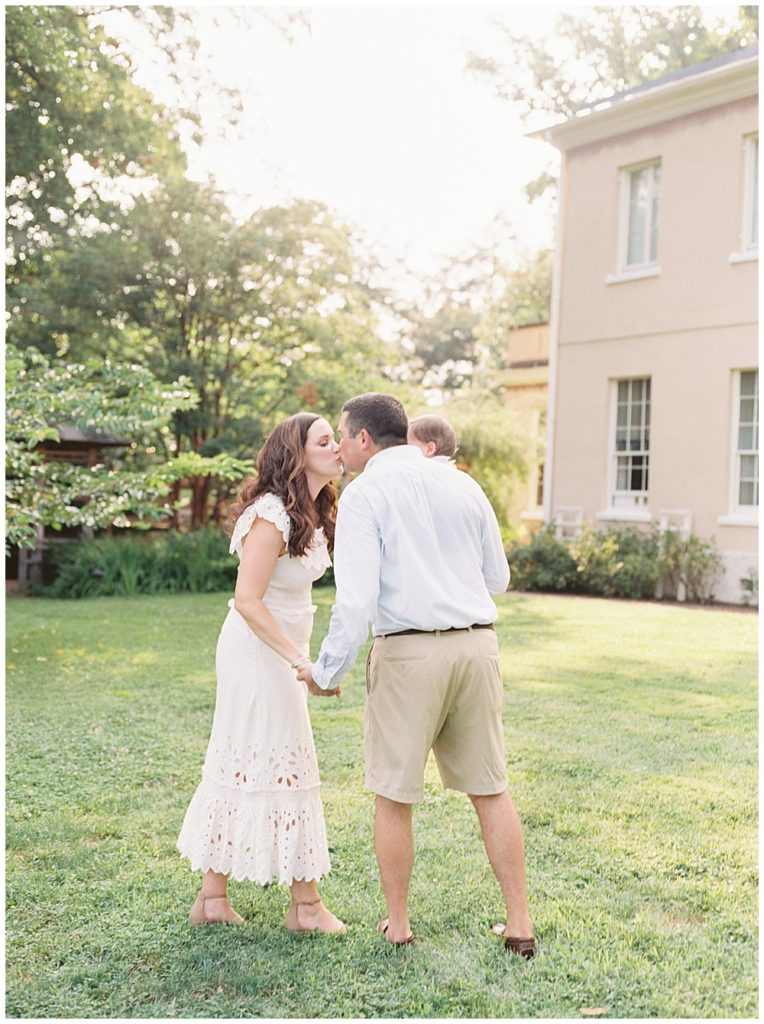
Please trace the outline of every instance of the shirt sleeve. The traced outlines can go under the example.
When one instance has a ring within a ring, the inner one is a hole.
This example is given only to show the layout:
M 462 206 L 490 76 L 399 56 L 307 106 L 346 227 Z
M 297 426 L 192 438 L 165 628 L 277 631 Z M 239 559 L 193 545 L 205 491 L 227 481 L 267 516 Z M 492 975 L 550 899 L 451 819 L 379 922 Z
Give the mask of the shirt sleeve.
M 370 627 L 376 616 L 380 584 L 381 542 L 379 527 L 365 497 L 352 491 L 350 487 L 341 496 L 338 509 L 333 560 L 336 588 L 336 599 L 332 611 L 328 633 L 321 646 L 318 657 L 313 667 L 313 679 L 322 690 L 335 686 L 352 666 L 360 648 L 366 641 Z
M 482 572 L 489 594 L 498 595 L 506 592 L 510 581 L 510 572 L 496 515 L 489 501 L 483 492 L 484 514 L 481 535 L 483 553 Z

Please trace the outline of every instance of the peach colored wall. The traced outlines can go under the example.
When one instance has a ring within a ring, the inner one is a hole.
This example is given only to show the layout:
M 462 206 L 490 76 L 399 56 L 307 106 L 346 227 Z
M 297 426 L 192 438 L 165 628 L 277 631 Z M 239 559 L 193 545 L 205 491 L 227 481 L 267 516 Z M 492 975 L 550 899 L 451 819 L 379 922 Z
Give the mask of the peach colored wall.
M 757 563 L 757 528 L 720 525 L 717 517 L 729 514 L 732 431 L 732 370 L 757 367 L 757 261 L 730 264 L 729 254 L 741 248 L 743 169 L 743 136 L 757 130 L 757 100 L 752 98 L 568 151 L 561 263 L 556 414 L 551 512 L 558 506 L 581 506 L 585 521 L 608 509 L 611 380 L 631 376 L 652 377 L 652 417 L 648 511 L 655 517 L 662 508 L 688 508 L 693 513 L 693 529 L 699 536 L 714 536 L 736 577 L 721 588 L 723 600 L 737 600 L 739 565 Z M 655 157 L 662 160 L 661 205 L 658 246 L 660 276 L 606 285 L 605 277 L 618 271 L 619 168 Z
M 609 338 L 735 323 L 754 323 L 757 315 L 756 289 L 757 263 L 729 264 L 729 254 L 740 249 L 743 176 L 743 136 L 757 130 L 757 100 L 751 98 L 568 151 L 566 155 L 567 187 L 561 279 L 560 344 L 588 339 Z M 661 157 L 661 205 L 658 244 L 659 277 L 606 285 L 605 277 L 618 271 L 619 169 L 655 157 Z

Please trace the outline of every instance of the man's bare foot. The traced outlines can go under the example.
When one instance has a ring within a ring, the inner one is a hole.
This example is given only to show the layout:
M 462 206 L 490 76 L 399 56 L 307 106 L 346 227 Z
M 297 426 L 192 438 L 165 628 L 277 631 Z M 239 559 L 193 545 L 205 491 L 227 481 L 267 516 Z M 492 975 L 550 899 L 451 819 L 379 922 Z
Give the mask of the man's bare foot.
M 292 902 L 285 919 L 284 923 L 286 930 L 294 932 L 303 932 L 317 930 L 326 934 L 340 933 L 346 930 L 344 923 L 328 910 L 320 899 L 308 902 Z
M 189 913 L 189 921 L 194 925 L 218 923 L 227 923 L 244 924 L 244 919 L 230 906 L 226 895 L 206 896 L 200 892 L 195 901 Z

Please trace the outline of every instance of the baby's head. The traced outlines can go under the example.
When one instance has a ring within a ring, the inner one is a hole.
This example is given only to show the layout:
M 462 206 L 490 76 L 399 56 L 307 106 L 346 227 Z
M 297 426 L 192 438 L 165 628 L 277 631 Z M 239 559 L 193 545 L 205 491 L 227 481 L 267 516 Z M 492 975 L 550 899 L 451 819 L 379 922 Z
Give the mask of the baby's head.
M 410 420 L 407 439 L 408 444 L 418 446 L 428 458 L 439 456 L 451 457 L 455 454 L 457 447 L 455 432 L 450 424 L 443 417 L 436 415 L 423 415 Z

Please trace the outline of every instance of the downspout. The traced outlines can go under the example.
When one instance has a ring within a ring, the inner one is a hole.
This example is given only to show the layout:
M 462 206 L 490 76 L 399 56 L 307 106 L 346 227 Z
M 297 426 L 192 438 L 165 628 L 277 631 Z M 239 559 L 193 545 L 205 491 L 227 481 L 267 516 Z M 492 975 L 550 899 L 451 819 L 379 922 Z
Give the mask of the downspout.
M 543 496 L 543 519 L 545 526 L 553 521 L 553 499 L 557 387 L 558 377 L 558 354 L 560 323 L 562 263 L 567 185 L 566 162 L 566 153 L 561 149 L 561 158 L 558 203 L 556 222 L 551 299 L 550 325 L 549 380 L 547 418 L 547 439 L 544 469 Z M 553 144 L 551 138 L 547 134 L 547 141 Z

